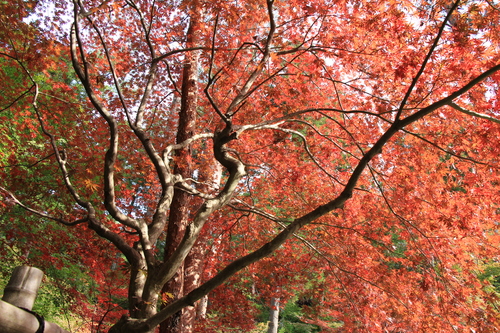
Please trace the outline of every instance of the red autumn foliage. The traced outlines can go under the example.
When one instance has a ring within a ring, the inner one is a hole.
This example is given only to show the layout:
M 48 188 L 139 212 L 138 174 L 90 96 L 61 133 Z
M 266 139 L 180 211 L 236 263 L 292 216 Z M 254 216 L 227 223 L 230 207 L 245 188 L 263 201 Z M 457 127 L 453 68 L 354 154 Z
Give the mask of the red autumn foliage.
M 279 297 L 282 304 L 297 295 L 312 299 L 303 321 L 334 331 L 333 322 L 344 332 L 407 332 L 494 331 L 499 326 L 494 292 L 478 275 L 485 264 L 498 261 L 499 159 L 500 116 L 498 107 L 500 56 L 500 10 L 492 1 L 311 1 L 306 4 L 275 0 L 234 2 L 129 0 L 83 1 L 18 1 L 0 4 L 0 110 L 2 143 L 0 147 L 3 243 L 20 247 L 31 265 L 61 269 L 71 261 L 96 283 L 91 297 L 74 288 L 67 291 L 78 301 L 78 310 L 97 323 L 113 325 L 109 332 L 152 332 L 162 322 L 162 332 L 214 331 L 224 328 L 249 330 L 256 324 L 257 303 Z M 202 301 L 208 296 L 208 309 Z

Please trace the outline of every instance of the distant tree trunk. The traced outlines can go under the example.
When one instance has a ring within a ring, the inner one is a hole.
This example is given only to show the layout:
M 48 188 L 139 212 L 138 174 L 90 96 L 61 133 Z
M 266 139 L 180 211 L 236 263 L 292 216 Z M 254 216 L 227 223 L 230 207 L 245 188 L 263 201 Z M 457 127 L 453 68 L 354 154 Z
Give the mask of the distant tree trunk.
M 280 299 L 278 298 L 273 297 L 271 300 L 270 319 L 268 330 L 268 333 L 277 333 L 278 331 L 279 317 L 279 303 Z
M 202 319 L 200 320 L 206 319 L 206 315 L 208 303 L 208 294 L 201 299 L 197 305 L 196 310 L 197 311 L 196 316 L 197 319 Z

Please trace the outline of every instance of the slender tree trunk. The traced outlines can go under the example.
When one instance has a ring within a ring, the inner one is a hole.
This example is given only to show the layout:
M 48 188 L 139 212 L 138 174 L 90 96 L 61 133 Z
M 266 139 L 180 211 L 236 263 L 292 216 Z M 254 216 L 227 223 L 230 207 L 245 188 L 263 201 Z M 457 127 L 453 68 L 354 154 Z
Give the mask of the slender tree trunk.
M 279 317 L 279 303 L 280 299 L 278 298 L 273 297 L 271 300 L 270 319 L 269 325 L 268 328 L 268 333 L 277 333 L 278 331 Z

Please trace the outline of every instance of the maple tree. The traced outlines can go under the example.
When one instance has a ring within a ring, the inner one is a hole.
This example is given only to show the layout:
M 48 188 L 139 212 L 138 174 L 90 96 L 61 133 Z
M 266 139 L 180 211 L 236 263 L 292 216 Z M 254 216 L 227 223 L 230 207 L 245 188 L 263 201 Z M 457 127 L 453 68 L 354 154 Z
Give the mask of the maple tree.
M 126 313 L 120 320 L 115 316 L 110 332 L 153 332 L 161 323 L 161 332 L 216 331 L 222 327 L 252 328 L 255 313 L 254 298 L 286 300 L 298 295 L 307 301 L 304 321 L 330 330 L 333 321 L 344 331 L 397 332 L 493 331 L 498 323 L 495 296 L 477 276 L 485 263 L 498 261 L 499 163 L 498 89 L 500 4 L 493 1 L 318 1 L 298 2 L 267 0 L 237 2 L 135 0 L 113 1 L 15 1 L 3 1 L 0 32 L 2 71 L 0 107 L 4 142 L 0 150 L 4 215 L 12 226 L 5 241 L 16 242 L 23 236 L 35 242 L 40 265 L 63 265 L 58 247 L 64 246 L 68 259 L 82 262 L 102 292 L 96 296 L 106 314 L 116 307 L 117 295 L 124 294 L 123 281 L 128 278 Z M 211 302 L 212 318 L 205 318 L 207 294 Z M 54 223 L 38 222 L 21 211 Z

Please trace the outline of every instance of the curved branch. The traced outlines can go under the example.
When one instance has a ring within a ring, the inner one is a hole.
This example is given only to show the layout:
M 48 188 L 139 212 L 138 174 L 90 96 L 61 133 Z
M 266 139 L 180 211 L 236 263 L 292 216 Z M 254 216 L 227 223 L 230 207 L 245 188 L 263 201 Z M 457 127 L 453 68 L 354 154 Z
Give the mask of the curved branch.
M 89 228 L 93 230 L 101 237 L 110 241 L 117 249 L 123 253 L 130 264 L 136 267 L 140 267 L 140 264 L 142 260 L 141 256 L 137 250 L 130 246 L 128 244 L 120 235 L 112 231 L 108 228 L 101 222 L 94 218 L 89 218 Z
M 73 226 L 89 221 L 89 216 L 76 220 L 71 222 L 59 217 L 55 217 L 30 207 L 23 203 L 11 192 L 4 187 L 0 186 L 0 190 L 8 194 L 9 198 L 5 201 L 15 204 L 19 206 L 25 210 L 38 216 L 44 218 L 49 219 L 68 226 Z
M 30 88 L 25 91 L 20 95 L 14 99 L 15 100 L 10 103 L 5 108 L 4 106 L 1 110 L 0 108 L 0 112 L 7 110 L 15 104 L 25 96 L 30 93 L 31 89 L 35 86 L 33 84 Z
M 69 178 L 69 173 L 66 168 L 67 159 L 66 152 L 58 149 L 54 135 L 47 130 L 41 114 L 37 104 L 38 94 L 39 94 L 38 85 L 25 66 L 16 59 L 16 60 L 26 73 L 33 84 L 35 89 L 35 93 L 32 104 L 39 122 L 42 131 L 49 139 L 62 175 L 66 187 L 75 201 L 87 210 L 87 216 L 70 222 L 62 218 L 58 218 L 38 210 L 32 208 L 26 205 L 16 198 L 13 193 L 2 187 L 0 189 L 6 192 L 9 196 L 13 203 L 18 205 L 22 208 L 38 216 L 52 220 L 63 224 L 67 226 L 74 226 L 86 222 L 88 222 L 90 228 L 95 230 L 97 234 L 111 241 L 127 258 L 132 263 L 136 263 L 140 258 L 136 252 L 128 245 L 126 241 L 117 234 L 102 226 L 95 217 L 96 212 L 91 203 L 83 200 L 76 191 Z M 86 88 L 92 92 L 92 90 L 89 84 L 85 85 L 88 81 L 88 76 L 87 67 L 83 50 L 80 54 L 84 60 L 84 66 L 83 70 L 78 62 L 78 57 L 76 47 L 75 25 L 73 25 L 71 35 L 71 54 L 73 63 L 77 74 Z M 75 14 L 77 17 L 76 2 L 75 4 Z
M 181 49 L 173 50 L 159 56 L 153 59 L 153 63 L 156 63 L 161 61 L 175 54 L 180 53 L 193 51 L 206 50 L 211 50 L 211 48 L 203 47 L 199 46 L 201 47 L 193 47 Z
M 182 149 L 190 145 L 192 142 L 202 138 L 213 138 L 215 134 L 211 133 L 201 133 L 203 134 L 199 134 L 192 136 L 194 137 L 189 138 L 182 142 L 177 144 L 172 144 L 166 147 L 166 148 L 163 152 L 163 158 L 166 164 L 167 160 L 171 158 L 170 155 L 172 151 Z
M 262 72 L 266 63 L 269 59 L 271 54 L 271 46 L 273 39 L 276 27 L 273 11 L 273 6 L 274 0 L 267 0 L 267 7 L 269 19 L 269 29 L 264 50 L 264 53 L 258 65 L 250 75 L 238 94 L 232 101 L 227 109 L 226 114 L 229 118 L 234 114 L 233 110 L 237 108 L 238 105 L 246 99 L 251 88 L 259 76 Z
M 224 187 L 216 197 L 206 200 L 197 211 L 192 222 L 186 228 L 183 238 L 174 252 L 162 265 L 159 272 L 156 277 L 157 281 L 156 285 L 162 286 L 171 279 L 184 260 L 195 243 L 202 228 L 211 214 L 227 204 L 233 196 L 239 182 L 246 174 L 245 167 L 242 162 L 235 158 L 230 156 L 228 148 L 226 146 L 229 142 L 237 138 L 236 132 L 234 132 L 232 126 L 228 125 L 223 131 L 214 133 L 214 157 L 229 171 L 229 176 Z
M 63 180 L 66 187 L 70 194 L 73 198 L 79 205 L 87 210 L 89 214 L 95 214 L 94 209 L 89 201 L 84 201 L 77 192 L 72 183 L 69 177 L 69 173 L 66 167 L 67 160 L 67 156 L 64 150 L 61 151 L 58 149 L 56 140 L 53 134 L 48 131 L 46 127 L 43 119 L 37 104 L 38 100 L 39 90 L 38 85 L 34 79 L 29 71 L 21 64 L 21 65 L 31 81 L 35 89 L 35 93 L 33 98 L 32 105 L 36 115 L 42 131 L 44 135 L 48 137 L 57 162 L 60 170 L 62 174 Z
M 251 213 L 261 216 L 265 218 L 274 222 L 280 223 L 281 227 L 285 227 L 284 222 L 288 223 L 292 221 L 286 221 L 273 215 L 261 210 L 238 199 L 233 199 L 233 201 L 244 206 L 248 208 L 244 208 L 238 207 L 233 204 L 229 204 L 227 205 L 237 211 Z
M 469 161 L 469 162 L 487 166 L 493 168 L 497 169 L 500 167 L 494 165 L 476 160 L 469 157 L 465 157 L 443 148 L 420 135 L 407 130 L 402 131 L 413 136 L 423 141 L 432 146 L 445 153 L 455 157 L 456 158 L 462 160 Z
M 297 131 L 283 128 L 276 126 L 272 128 L 286 133 L 294 134 L 301 138 L 303 143 L 304 149 L 309 157 L 318 168 L 325 174 L 339 184 L 346 186 L 343 183 L 330 173 L 318 162 L 310 150 L 307 142 L 307 138 L 301 133 Z M 302 121 L 298 121 L 302 123 L 307 123 Z
M 99 28 L 95 25 L 94 21 L 88 18 L 90 24 L 96 33 L 101 43 L 113 79 L 114 86 L 117 92 L 120 102 L 130 124 L 131 123 L 130 112 L 125 102 L 125 99 L 122 92 L 121 85 L 116 74 L 115 66 L 111 58 L 111 54 L 110 53 L 106 42 Z M 80 49 L 83 50 L 82 44 L 80 42 L 79 45 Z
M 106 208 L 114 219 L 125 225 L 137 230 L 139 227 L 137 221 L 124 214 L 116 207 L 115 198 L 115 193 L 114 172 L 118 149 L 118 125 L 115 119 L 94 93 L 92 84 L 90 82 L 89 78 L 87 61 L 83 49 L 79 29 L 79 22 L 80 16 L 79 14 L 78 3 L 74 0 L 74 22 L 71 29 L 70 38 L 70 46 L 72 65 L 78 77 L 82 83 L 89 98 L 92 104 L 101 116 L 107 122 L 109 130 L 109 147 L 105 155 L 104 174 L 104 203 Z M 78 60 L 79 54 L 83 61 L 83 69 Z M 78 46 L 79 52 L 77 51 Z
M 416 121 L 431 113 L 437 109 L 446 105 L 451 105 L 449 104 L 454 102 L 452 101 L 470 90 L 487 78 L 500 70 L 500 63 L 490 68 L 479 75 L 475 78 L 471 80 L 464 86 L 448 96 L 432 104 L 409 116 L 403 119 L 396 121 L 401 128 L 407 126 L 407 125 Z

